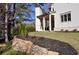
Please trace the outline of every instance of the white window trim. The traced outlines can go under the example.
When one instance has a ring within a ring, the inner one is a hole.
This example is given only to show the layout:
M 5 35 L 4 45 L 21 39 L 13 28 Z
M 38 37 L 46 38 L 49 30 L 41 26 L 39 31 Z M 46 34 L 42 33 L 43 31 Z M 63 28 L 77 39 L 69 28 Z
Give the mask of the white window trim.
M 67 11 L 69 12 L 62 13 L 61 12 L 60 17 L 63 16 L 63 22 L 61 20 L 61 23 L 65 22 L 71 22 L 69 21 L 68 20 L 68 14 L 70 13 L 71 15 L 71 11 Z M 67 15 L 67 21 L 65 21 L 64 16 L 65 15 Z

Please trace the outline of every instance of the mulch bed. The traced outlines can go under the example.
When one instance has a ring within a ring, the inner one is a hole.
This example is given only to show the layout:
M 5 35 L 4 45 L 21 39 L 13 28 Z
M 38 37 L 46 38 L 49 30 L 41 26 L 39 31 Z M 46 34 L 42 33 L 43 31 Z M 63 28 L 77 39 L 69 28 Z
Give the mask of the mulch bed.
M 33 42 L 33 44 L 43 47 L 51 51 L 54 51 L 59 52 L 60 55 L 77 55 L 78 54 L 76 50 L 69 44 L 58 40 L 46 38 L 42 37 L 29 36 L 26 38 L 19 37 L 19 38 Z M 18 36 L 17 35 L 17 37 L 18 37 Z

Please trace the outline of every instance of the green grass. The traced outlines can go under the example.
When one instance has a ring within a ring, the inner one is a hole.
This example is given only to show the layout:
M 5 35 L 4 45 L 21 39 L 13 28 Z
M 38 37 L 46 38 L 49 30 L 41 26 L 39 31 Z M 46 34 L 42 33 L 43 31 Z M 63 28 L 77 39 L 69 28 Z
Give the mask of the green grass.
M 78 52 L 79 55 L 79 32 L 30 32 L 29 35 L 33 36 L 44 37 L 58 40 L 68 43 L 74 47 Z

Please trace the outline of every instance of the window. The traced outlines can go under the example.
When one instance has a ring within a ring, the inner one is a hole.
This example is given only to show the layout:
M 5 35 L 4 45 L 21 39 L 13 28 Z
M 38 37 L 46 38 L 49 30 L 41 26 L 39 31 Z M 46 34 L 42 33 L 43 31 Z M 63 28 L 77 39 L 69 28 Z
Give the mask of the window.
M 66 12 L 66 13 L 61 14 L 61 22 L 66 22 L 71 21 L 71 13 L 70 12 Z
M 68 16 L 68 21 L 71 21 L 71 13 L 69 13 Z
M 64 21 L 67 21 L 67 15 L 65 13 L 64 17 Z
M 63 22 L 63 15 L 61 15 L 61 22 Z

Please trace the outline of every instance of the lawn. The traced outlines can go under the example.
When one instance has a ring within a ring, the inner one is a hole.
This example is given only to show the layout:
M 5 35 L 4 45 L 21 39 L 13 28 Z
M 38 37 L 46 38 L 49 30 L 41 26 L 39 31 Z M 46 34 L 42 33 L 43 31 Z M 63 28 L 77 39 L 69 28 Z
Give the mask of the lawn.
M 34 36 L 44 37 L 58 40 L 68 43 L 74 47 L 78 52 L 79 55 L 79 32 L 30 32 L 29 35 Z

